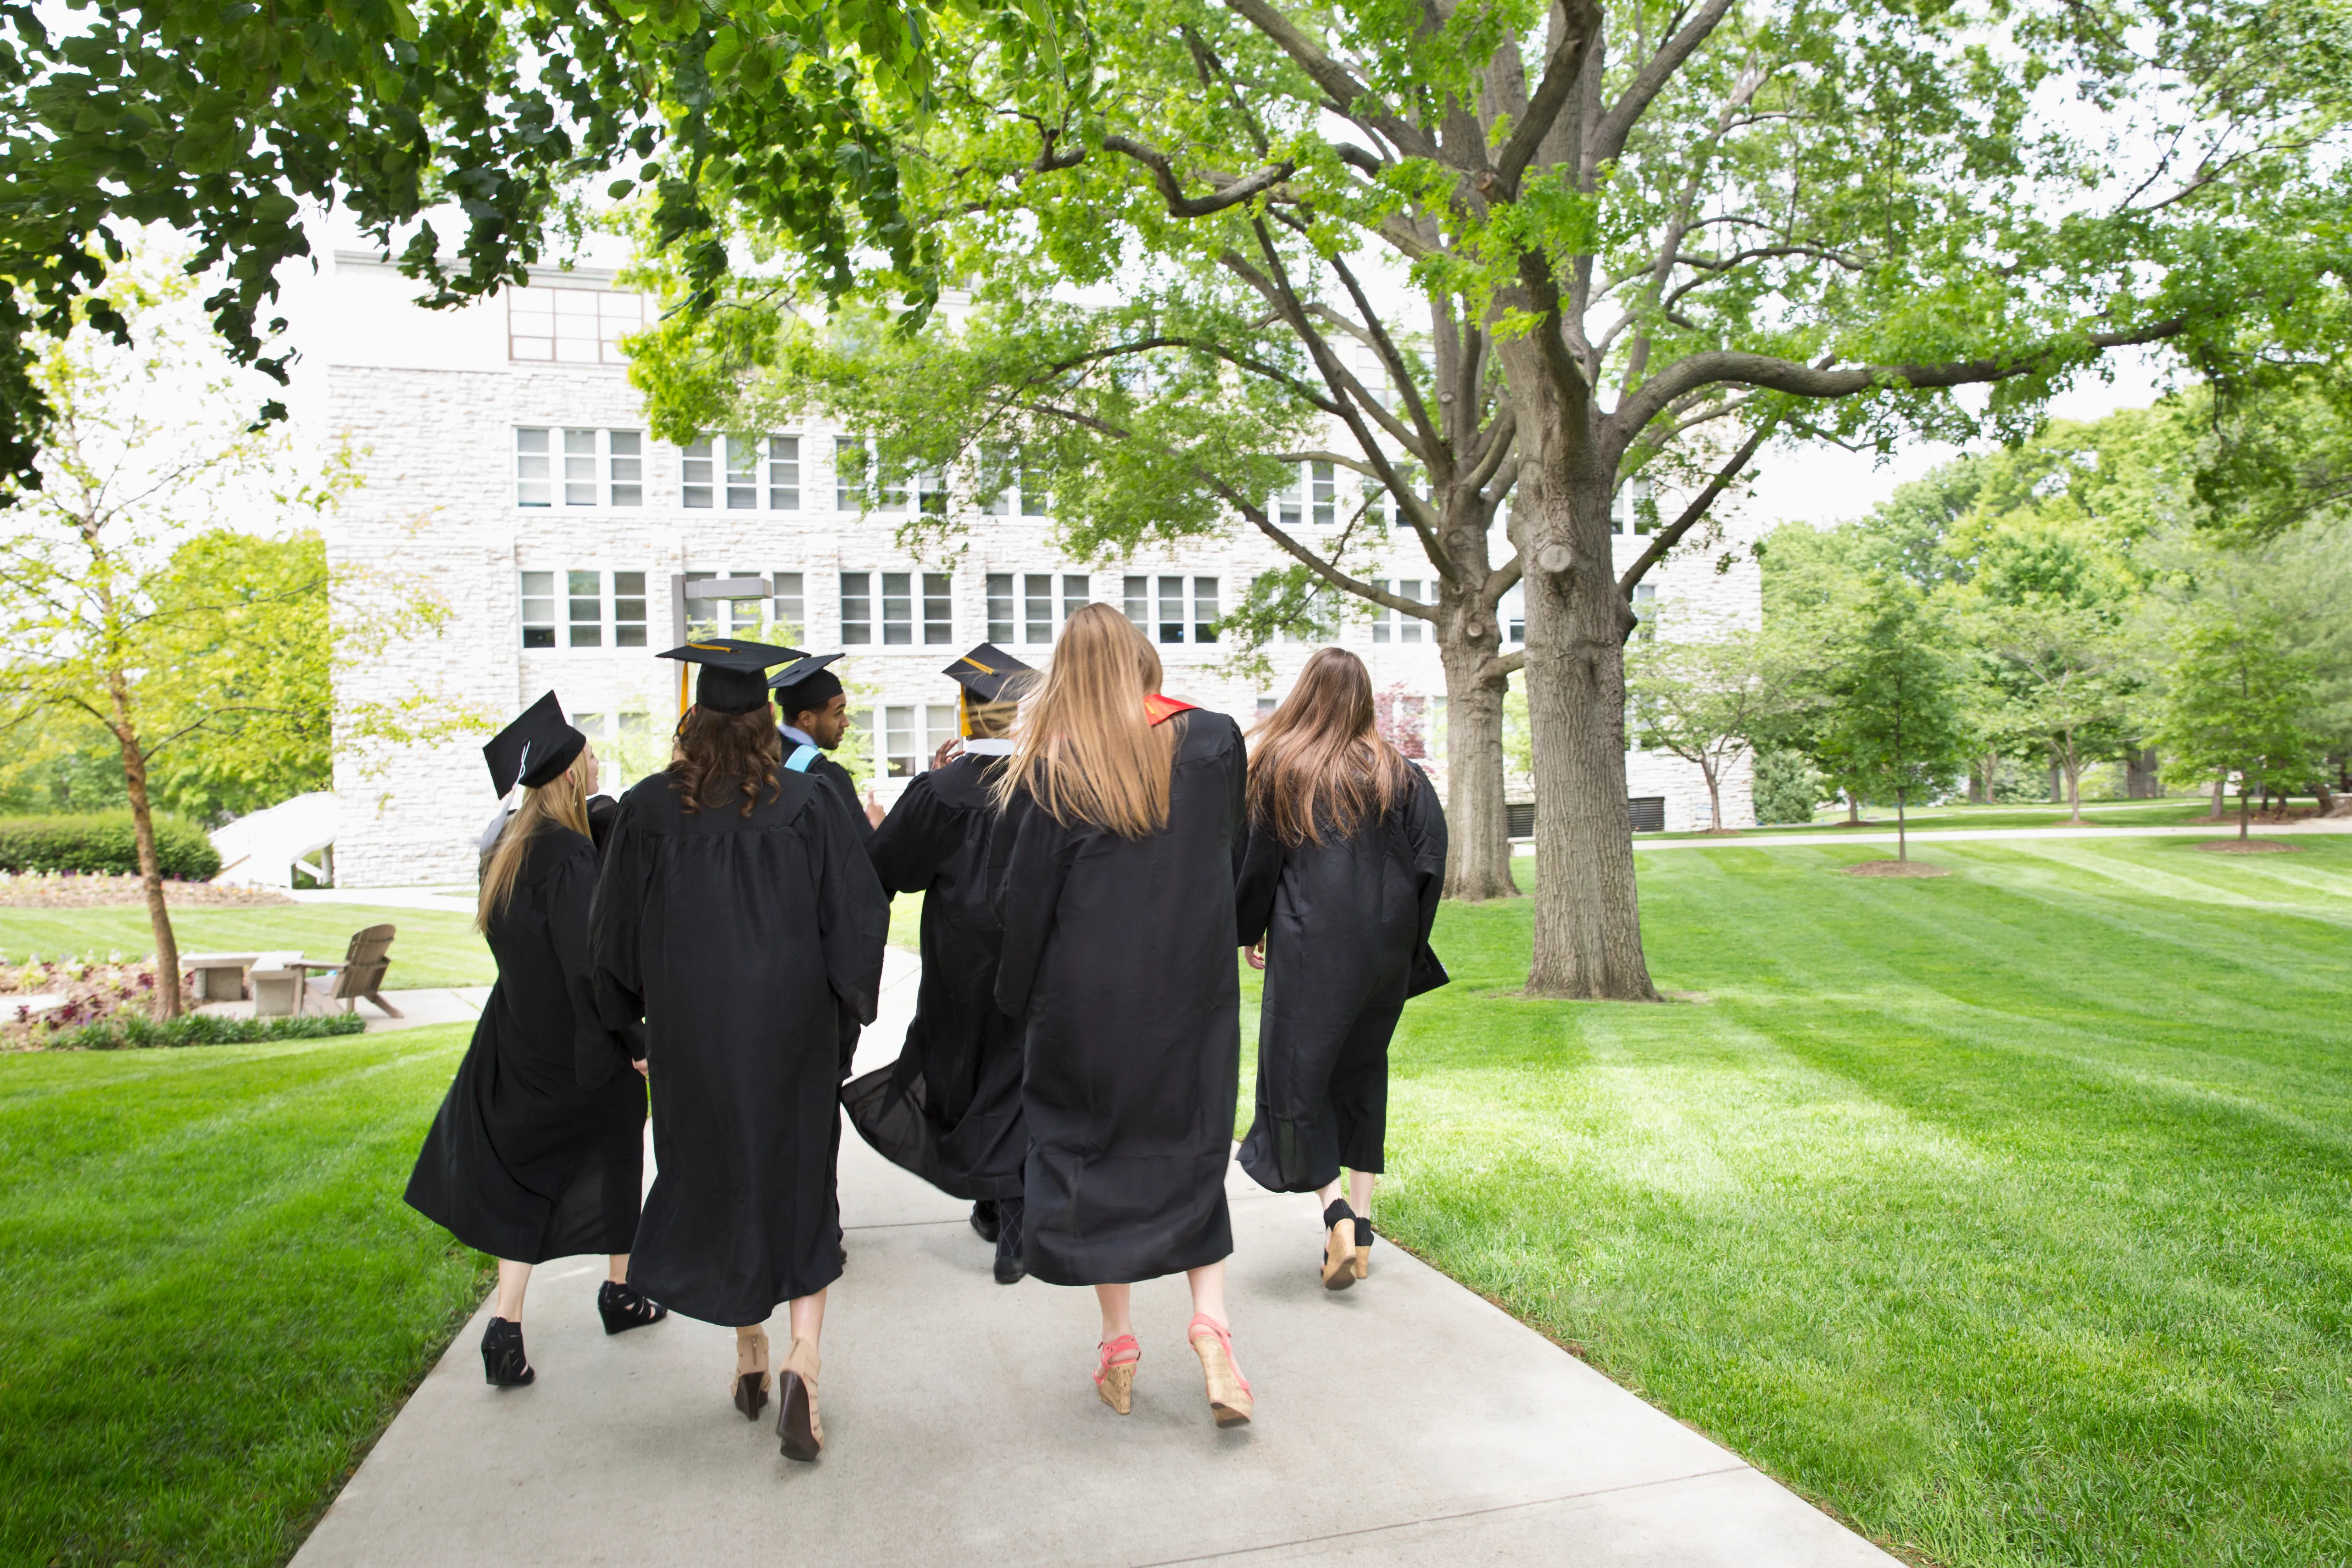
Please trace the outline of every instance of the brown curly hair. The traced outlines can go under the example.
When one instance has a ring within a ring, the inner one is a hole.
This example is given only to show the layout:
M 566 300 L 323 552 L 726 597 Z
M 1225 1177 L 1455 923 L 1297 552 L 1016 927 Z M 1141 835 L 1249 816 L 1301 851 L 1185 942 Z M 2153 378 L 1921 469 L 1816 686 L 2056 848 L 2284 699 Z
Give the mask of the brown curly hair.
M 740 814 L 748 818 L 764 792 L 772 796 L 780 789 L 781 738 L 764 706 L 746 713 L 730 715 L 715 712 L 696 705 L 681 718 L 675 736 L 678 755 L 667 770 L 681 794 L 684 810 L 690 813 L 722 804 L 732 789 L 742 795 Z

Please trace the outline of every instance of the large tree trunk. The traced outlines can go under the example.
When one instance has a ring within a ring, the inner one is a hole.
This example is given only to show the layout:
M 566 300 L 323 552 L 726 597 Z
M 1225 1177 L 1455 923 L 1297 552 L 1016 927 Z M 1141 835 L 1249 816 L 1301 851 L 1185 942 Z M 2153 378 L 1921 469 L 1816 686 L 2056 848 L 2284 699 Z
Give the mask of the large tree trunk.
M 1488 678 L 1483 672 L 1493 660 L 1492 637 L 1474 641 L 1441 625 L 1442 654 L 1447 689 L 1446 737 L 1448 792 L 1446 803 L 1448 849 L 1444 896 L 1475 902 L 1518 895 L 1510 872 L 1511 855 L 1506 805 L 1502 737 L 1507 674 Z
M 1525 550 L 1526 674 L 1533 746 L 1538 890 L 1529 992 L 1535 995 L 1656 1001 L 1643 948 L 1627 802 L 1622 644 L 1633 617 L 1617 586 L 1607 517 L 1613 476 L 1602 471 L 1586 402 L 1566 407 L 1557 401 L 1536 344 L 1523 338 L 1503 350 L 1517 413 L 1521 465 L 1515 492 L 1515 519 Z
M 159 1021 L 180 1016 L 184 1009 L 180 983 L 180 959 L 164 895 L 143 754 L 133 720 L 126 678 L 118 671 L 110 673 L 109 681 L 127 792 L 131 811 L 142 880 L 156 951 L 156 991 L 153 1014 Z

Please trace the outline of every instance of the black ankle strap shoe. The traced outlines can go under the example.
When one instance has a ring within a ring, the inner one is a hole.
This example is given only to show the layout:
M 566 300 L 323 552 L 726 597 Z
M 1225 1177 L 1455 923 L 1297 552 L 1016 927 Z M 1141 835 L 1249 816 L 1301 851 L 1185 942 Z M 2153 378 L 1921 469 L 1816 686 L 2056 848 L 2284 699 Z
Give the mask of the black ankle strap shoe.
M 484 1361 L 486 1382 L 494 1386 L 508 1387 L 527 1385 L 535 1379 L 535 1371 L 528 1364 L 520 1323 L 495 1316 L 488 1322 L 480 1347 Z
M 601 1286 L 597 1299 L 597 1307 L 607 1334 L 612 1335 L 656 1322 L 667 1317 L 667 1309 L 653 1301 L 631 1285 L 625 1282 L 608 1280 Z

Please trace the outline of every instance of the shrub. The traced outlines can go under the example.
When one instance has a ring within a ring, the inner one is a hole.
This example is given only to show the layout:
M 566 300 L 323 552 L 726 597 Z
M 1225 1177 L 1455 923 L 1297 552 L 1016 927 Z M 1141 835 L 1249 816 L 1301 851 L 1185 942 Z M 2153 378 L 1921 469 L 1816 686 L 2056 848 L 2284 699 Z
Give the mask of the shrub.
M 1752 797 L 1757 821 L 1763 824 L 1811 822 L 1814 804 L 1821 797 L 1821 778 L 1804 758 L 1790 751 L 1758 752 L 1754 765 Z
M 249 1043 L 286 1040 L 327 1038 L 363 1032 L 366 1021 L 355 1013 L 338 1013 L 264 1019 L 192 1013 L 160 1023 L 136 1014 L 125 1013 L 53 1036 L 49 1043 L 51 1049 L 102 1050 Z
M 129 812 L 0 819 L 0 871 L 136 874 L 139 870 L 134 827 Z M 159 861 L 165 878 L 206 881 L 221 870 L 220 857 L 203 831 L 179 819 L 158 815 L 154 820 Z

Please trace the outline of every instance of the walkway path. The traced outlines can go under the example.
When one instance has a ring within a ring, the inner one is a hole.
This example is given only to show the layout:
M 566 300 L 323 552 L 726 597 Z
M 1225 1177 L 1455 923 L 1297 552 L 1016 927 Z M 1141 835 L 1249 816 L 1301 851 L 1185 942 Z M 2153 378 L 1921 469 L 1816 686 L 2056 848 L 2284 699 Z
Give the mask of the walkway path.
M 1339 1295 L 1322 1291 L 1311 1266 L 1318 1234 L 1312 1198 L 1266 1195 L 1234 1172 L 1233 1294 L 1240 1358 L 1260 1397 L 1254 1424 L 1222 1433 L 1207 1418 L 1181 1279 L 1139 1287 L 1136 1308 L 1145 1352 L 1129 1418 L 1101 1406 L 1087 1379 L 1097 1326 L 1090 1291 L 992 1281 L 989 1249 L 965 1225 L 966 1208 L 899 1173 L 845 1132 L 840 1179 L 851 1262 L 830 1303 L 822 1391 L 828 1450 L 814 1467 L 782 1459 L 770 1424 L 748 1425 L 727 1404 L 732 1334 L 683 1318 L 608 1340 L 593 1313 L 601 1260 L 577 1260 L 540 1270 L 526 1322 L 538 1382 L 525 1390 L 493 1391 L 479 1377 L 479 1314 L 415 1394 L 297 1556 L 294 1568 L 450 1568 L 603 1563 L 625 1568 L 774 1561 L 798 1568 L 991 1568 L 997 1564 L 1324 1564 L 1330 1568 L 1512 1563 L 1838 1568 L 1894 1561 L 1783 1489 L 1427 1267 L 1382 1247 L 1369 1281 Z M 894 1055 L 912 1004 L 914 961 L 894 951 L 884 1011 L 860 1055 L 861 1070 Z
M 2189 837 L 2211 840 L 2236 837 L 2236 823 L 2158 826 L 2060 826 L 2030 828 L 1911 829 L 1906 836 L 1912 845 L 1950 841 Z M 1724 836 L 1676 839 L 1633 838 L 1633 847 L 1639 851 L 1727 848 L 1763 848 L 1862 844 L 1892 845 L 1899 841 L 1896 831 L 1822 830 L 1796 832 L 1743 831 Z M 2352 819 L 2308 819 L 2285 824 L 2254 825 L 2254 836 L 2265 839 L 2352 833 Z M 1532 847 L 1519 841 L 1514 852 L 1532 853 Z

